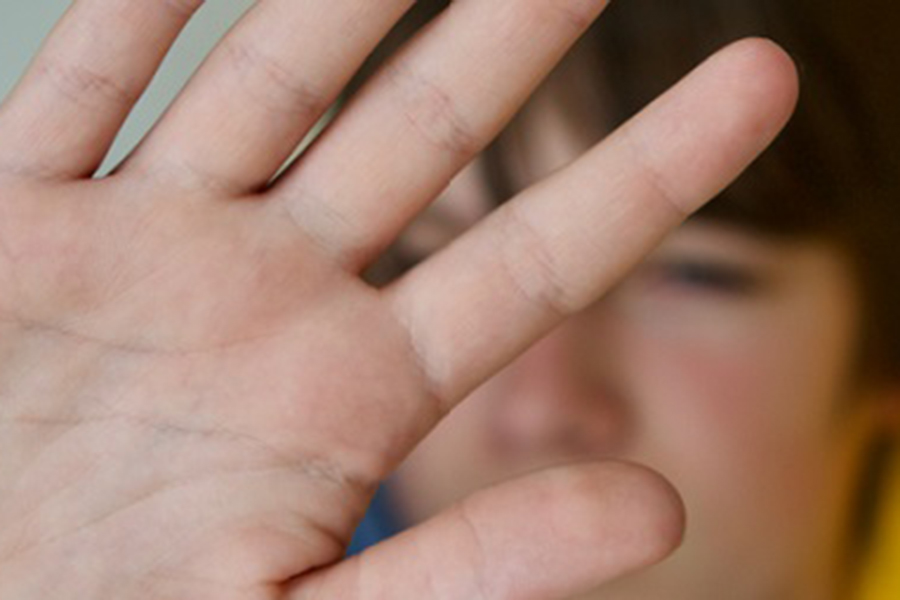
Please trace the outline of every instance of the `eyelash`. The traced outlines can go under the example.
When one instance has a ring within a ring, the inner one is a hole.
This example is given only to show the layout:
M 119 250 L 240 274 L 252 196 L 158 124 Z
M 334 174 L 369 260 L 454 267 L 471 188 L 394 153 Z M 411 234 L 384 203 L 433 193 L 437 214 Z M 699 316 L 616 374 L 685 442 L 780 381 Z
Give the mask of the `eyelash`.
M 699 291 L 734 296 L 746 296 L 758 291 L 762 286 L 762 277 L 747 267 L 710 262 L 687 260 L 681 260 L 662 263 L 652 266 L 650 270 L 653 280 L 666 285 L 673 285 Z
M 763 277 L 751 268 L 718 262 L 689 259 L 679 259 L 647 265 L 649 278 L 655 283 L 682 288 L 701 293 L 709 293 L 730 296 L 749 296 L 759 291 L 764 285 Z M 402 273 L 410 270 L 427 257 L 416 252 L 399 251 L 394 254 Z

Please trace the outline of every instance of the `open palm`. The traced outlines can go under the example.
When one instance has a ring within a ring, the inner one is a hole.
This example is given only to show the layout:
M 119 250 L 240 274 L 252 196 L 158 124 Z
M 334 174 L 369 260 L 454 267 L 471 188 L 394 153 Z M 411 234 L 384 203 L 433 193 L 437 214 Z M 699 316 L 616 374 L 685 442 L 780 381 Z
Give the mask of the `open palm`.
M 376 486 L 459 400 L 557 322 L 593 301 L 688 213 L 713 196 L 768 144 L 789 116 L 796 92 L 791 62 L 768 42 L 746 41 L 724 50 L 623 129 L 570 167 L 515 199 L 444 251 L 384 290 L 365 285 L 358 275 L 502 126 L 605 3 L 600 0 L 528 0 L 456 3 L 380 71 L 301 160 L 276 179 L 280 167 L 411 0 L 261 0 L 228 35 L 142 145 L 110 177 L 92 178 L 122 122 L 200 0 L 78 0 L 0 112 L 0 597 L 21 600 L 61 598 L 262 600 L 312 598 L 560 598 L 662 557 L 678 542 L 682 518 L 676 496 L 657 476 L 630 465 L 580 465 L 542 473 L 479 494 L 438 518 L 349 561 L 343 550 Z

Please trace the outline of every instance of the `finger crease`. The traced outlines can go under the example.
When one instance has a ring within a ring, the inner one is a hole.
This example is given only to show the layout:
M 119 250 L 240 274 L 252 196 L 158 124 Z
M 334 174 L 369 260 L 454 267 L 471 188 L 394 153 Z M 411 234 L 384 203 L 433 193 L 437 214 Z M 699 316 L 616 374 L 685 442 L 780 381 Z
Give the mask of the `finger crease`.
M 260 49 L 253 46 L 232 42 L 225 46 L 233 67 L 237 71 L 240 88 L 252 94 L 270 111 L 292 116 L 315 117 L 324 111 L 329 102 L 326 94 L 317 87 L 299 77 L 295 69 L 268 55 Z M 259 85 L 247 82 L 247 77 L 252 79 L 257 77 L 263 80 Z
M 426 400 L 434 409 L 433 419 L 435 423 L 448 414 L 455 404 L 448 393 L 443 390 L 439 379 L 435 374 L 435 370 L 431 365 L 432 361 L 428 359 L 428 353 L 420 340 L 420 336 L 416 333 L 417 327 L 402 315 L 396 302 L 390 302 L 390 308 L 395 320 L 399 325 L 406 338 L 410 356 L 414 365 L 418 372 Z
M 649 152 L 633 133 L 625 133 L 624 138 L 631 160 L 636 164 L 640 179 L 650 188 L 653 198 L 671 210 L 681 221 L 688 218 L 692 212 L 686 207 L 686 203 L 680 200 L 681 195 L 675 190 L 670 181 L 656 165 L 647 158 Z
M 121 84 L 115 79 L 97 71 L 79 64 L 75 64 L 52 60 L 48 60 L 38 67 L 40 71 L 59 93 L 76 104 L 91 109 L 108 111 L 110 102 L 121 107 L 130 107 L 138 100 L 138 94 L 134 92 L 131 86 Z
M 508 205 L 505 224 L 506 234 L 499 242 L 500 246 L 498 254 L 501 258 L 501 265 L 517 293 L 527 301 L 542 310 L 551 312 L 554 317 L 563 318 L 576 311 L 578 304 L 562 275 L 558 262 L 548 247 L 547 241 L 522 213 L 520 205 L 513 203 Z
M 481 150 L 482 142 L 473 132 L 473 127 L 463 117 L 461 112 L 449 93 L 423 75 L 408 67 L 395 64 L 387 68 L 387 76 L 400 97 L 400 101 L 405 118 L 415 131 L 428 143 L 439 149 L 461 158 L 468 158 Z

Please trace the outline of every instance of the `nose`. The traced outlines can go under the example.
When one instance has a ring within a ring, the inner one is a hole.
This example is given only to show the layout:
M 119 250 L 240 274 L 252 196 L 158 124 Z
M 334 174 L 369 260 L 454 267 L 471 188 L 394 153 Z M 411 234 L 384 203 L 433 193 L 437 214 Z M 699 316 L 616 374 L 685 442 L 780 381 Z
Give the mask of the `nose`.
M 607 339 L 605 348 L 599 347 L 596 330 L 585 336 L 585 324 L 576 316 L 538 343 L 507 368 L 501 377 L 492 422 L 496 442 L 507 451 L 570 458 L 578 456 L 616 456 L 621 454 L 630 435 L 630 420 L 627 406 L 615 379 L 616 373 L 610 372 L 613 363 L 605 358 L 613 349 L 614 339 Z

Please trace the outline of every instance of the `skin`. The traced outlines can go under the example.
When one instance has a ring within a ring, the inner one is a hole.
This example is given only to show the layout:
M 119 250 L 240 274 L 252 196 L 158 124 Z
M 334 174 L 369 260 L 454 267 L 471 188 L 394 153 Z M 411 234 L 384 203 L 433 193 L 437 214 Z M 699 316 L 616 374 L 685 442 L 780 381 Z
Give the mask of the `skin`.
M 373 490 L 459 400 L 565 317 L 589 304 L 684 217 L 723 187 L 767 145 L 789 117 L 797 92 L 793 64 L 774 44 L 754 39 L 725 49 L 618 135 L 488 219 L 457 245 L 385 290 L 363 284 L 358 274 L 490 139 L 603 6 L 601 0 L 521 0 L 516 3 L 459 1 L 378 75 L 301 161 L 274 182 L 282 162 L 411 1 L 266 0 L 257 4 L 221 44 L 147 139 L 110 178 L 91 179 L 129 110 L 199 1 L 76 0 L 0 114 L 0 598 L 291 600 L 314 598 L 563 598 L 658 560 L 680 542 L 682 505 L 669 485 L 652 471 L 619 463 L 588 463 L 552 469 L 478 494 L 362 558 L 341 561 L 342 551 Z
M 480 388 L 411 455 L 391 481 L 392 497 L 412 523 L 423 520 L 479 489 L 550 466 L 588 460 L 619 459 L 651 466 L 673 482 L 685 501 L 688 518 L 684 545 L 663 564 L 600 587 L 580 598 L 591 600 L 730 598 L 736 600 L 820 600 L 843 597 L 848 529 L 868 445 L 878 431 L 896 394 L 886 386 L 872 387 L 857 377 L 863 306 L 851 264 L 835 244 L 823 239 L 770 237 L 727 223 L 694 218 L 674 232 L 601 300 L 574 316 Z M 467 169 L 401 239 L 398 250 L 423 258 L 443 246 L 487 212 L 492 200 L 478 169 Z M 576 132 L 547 92 L 537 97 L 523 123 L 529 143 L 511 157 L 520 185 L 560 168 L 582 151 Z

